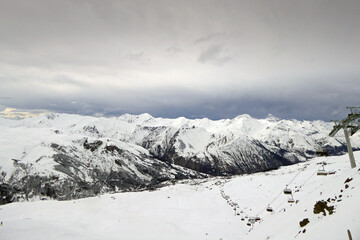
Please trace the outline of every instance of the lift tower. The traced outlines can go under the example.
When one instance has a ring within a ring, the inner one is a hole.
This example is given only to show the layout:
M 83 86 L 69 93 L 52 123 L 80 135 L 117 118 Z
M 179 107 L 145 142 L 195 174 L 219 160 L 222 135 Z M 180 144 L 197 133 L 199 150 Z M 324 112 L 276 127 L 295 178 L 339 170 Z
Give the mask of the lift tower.
M 350 114 L 344 119 L 340 121 L 334 120 L 335 125 L 332 130 L 329 134 L 330 137 L 334 137 L 337 132 L 341 129 L 343 129 L 346 141 L 349 156 L 351 167 L 351 168 L 355 168 L 356 166 L 351 144 L 349 136 L 349 128 L 350 130 L 350 134 L 351 136 L 355 134 L 360 128 L 360 107 L 348 107 L 346 108 L 350 109 Z

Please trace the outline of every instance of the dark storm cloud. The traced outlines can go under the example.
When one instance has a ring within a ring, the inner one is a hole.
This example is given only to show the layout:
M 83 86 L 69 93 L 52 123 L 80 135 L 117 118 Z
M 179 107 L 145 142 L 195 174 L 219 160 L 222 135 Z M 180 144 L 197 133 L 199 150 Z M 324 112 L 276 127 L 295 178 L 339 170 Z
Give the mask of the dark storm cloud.
M 321 83 L 308 85 L 298 86 L 298 90 L 286 87 L 272 88 L 272 92 L 254 89 L 245 94 L 239 94 L 233 89 L 223 89 L 210 94 L 189 88 L 164 88 L 152 90 L 151 94 L 143 90 L 131 90 L 118 94 L 118 89 L 93 89 L 71 94 L 50 94 L 37 98 L 18 98 L 13 100 L 13 107 L 31 109 L 50 109 L 54 111 L 90 115 L 114 116 L 126 113 L 138 114 L 148 112 L 157 117 L 175 117 L 184 116 L 190 118 L 201 118 L 205 117 L 213 119 L 232 118 L 240 114 L 247 113 L 254 117 L 265 118 L 269 113 L 281 118 L 310 119 L 321 119 L 325 120 L 342 119 L 348 112 L 344 106 L 353 106 L 359 102 L 359 97 L 355 94 L 360 91 L 358 84 L 358 79 L 346 82 L 355 88 L 347 88 L 345 95 L 340 96 L 336 86 L 330 86 L 324 87 Z M 26 94 L 24 89 L 20 94 Z
M 239 1 L 229 0 L 163 1 L 103 0 L 56 1 L 36 0 L 21 1 L 15 0 L 1 0 L 0 5 L 0 105 L 22 109 L 41 109 L 68 113 L 115 115 L 123 113 L 137 113 L 148 112 L 156 116 L 171 117 L 183 116 L 192 117 L 226 118 L 245 113 L 258 117 L 264 117 L 270 113 L 278 117 L 305 119 L 324 119 L 341 118 L 346 112 L 345 106 L 360 106 L 360 27 L 360 2 L 356 0 L 306 0 L 302 1 L 286 0 L 249 0 Z

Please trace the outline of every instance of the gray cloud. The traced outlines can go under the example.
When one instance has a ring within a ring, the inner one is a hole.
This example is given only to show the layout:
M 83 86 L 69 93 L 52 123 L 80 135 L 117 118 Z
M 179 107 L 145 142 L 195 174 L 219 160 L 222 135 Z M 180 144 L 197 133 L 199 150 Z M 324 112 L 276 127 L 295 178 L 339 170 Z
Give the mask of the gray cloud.
M 198 58 L 198 61 L 202 63 L 208 63 L 208 62 L 212 63 L 216 65 L 220 65 L 220 66 L 231 60 L 231 57 L 225 53 L 222 46 L 220 45 L 212 45 L 208 47 L 208 48 L 201 52 Z
M 226 39 L 229 36 L 225 33 L 212 33 L 208 34 L 199 38 L 198 37 L 195 41 L 194 40 L 195 44 L 204 43 L 214 40 L 218 40 L 217 41 Z
M 70 94 L 65 93 L 47 94 L 36 91 L 37 97 L 31 96 L 26 97 L 26 90 L 19 90 L 16 94 L 24 97 L 13 99 L 11 106 L 15 108 L 36 109 L 48 109 L 52 111 L 91 115 L 98 115 L 111 116 L 126 113 L 137 114 L 147 112 L 155 116 L 170 117 L 186 116 L 191 118 L 206 117 L 213 119 L 230 118 L 246 113 L 259 118 L 265 117 L 270 113 L 280 118 L 312 119 L 321 119 L 325 120 L 342 119 L 347 113 L 345 106 L 358 105 L 360 87 L 356 85 L 358 78 L 347 82 L 355 87 L 349 89 L 345 95 L 339 96 L 336 84 L 330 84 L 326 87 L 322 87 L 322 81 L 314 82 L 310 85 L 306 84 L 293 87 L 288 85 L 269 87 L 265 89 L 250 88 L 244 93 L 239 93 L 236 88 L 229 87 L 216 90 L 210 89 L 192 89 L 190 85 L 188 88 L 164 88 L 148 91 L 141 89 L 136 89 L 125 91 L 118 89 L 99 88 L 98 86 Z
M 125 55 L 125 57 L 127 60 L 143 64 L 148 64 L 150 61 L 150 57 L 148 56 L 143 52 L 138 52 L 136 53 L 130 53 Z
M 52 79 L 52 81 L 55 85 L 56 83 L 64 85 L 72 85 L 81 87 L 85 87 L 85 83 L 76 80 L 66 75 L 62 74 L 56 76 Z
M 358 64 L 360 60 L 360 2 L 356 0 L 306 0 L 302 1 L 268 0 L 225 1 L 207 0 L 165 2 L 160 0 L 150 1 L 110 0 L 49 1 L 43 0 L 1 0 L 0 5 L 0 105 L 22 109 L 43 109 L 60 112 L 110 115 L 115 114 L 148 112 L 154 115 L 168 117 L 178 116 L 219 118 L 232 117 L 246 112 L 256 117 L 263 117 L 270 113 L 284 118 L 317 119 L 341 118 L 346 112 L 345 105 L 360 105 L 359 87 L 360 71 Z
M 171 54 L 176 54 L 184 51 L 180 48 L 175 46 L 172 46 L 168 48 L 165 50 Z

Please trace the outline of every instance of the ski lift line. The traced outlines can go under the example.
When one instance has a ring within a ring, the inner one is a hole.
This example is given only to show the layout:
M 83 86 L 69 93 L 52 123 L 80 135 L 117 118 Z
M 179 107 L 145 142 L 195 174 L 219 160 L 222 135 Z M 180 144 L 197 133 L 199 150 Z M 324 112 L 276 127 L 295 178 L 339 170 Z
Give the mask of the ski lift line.
M 267 209 L 277 198 L 283 194 L 283 191 L 281 191 L 268 205 L 268 206 L 264 208 L 259 212 L 256 214 L 259 215 Z M 274 211 L 284 204 L 284 203 L 288 201 L 289 200 L 285 200 L 285 201 L 281 203 L 279 207 L 275 208 Z
M 256 214 L 257 216 L 259 215 L 267 209 L 278 197 L 282 195 L 283 191 L 280 191 L 278 195 L 264 208 Z M 318 171 L 324 166 L 322 166 L 315 170 L 314 173 L 310 175 L 300 187 L 303 187 Z M 306 169 L 306 165 L 305 167 L 301 168 L 298 172 L 291 180 L 287 185 L 290 185 L 300 173 L 301 172 L 302 172 Z M 273 209 L 273 211 L 277 210 L 278 209 L 282 206 L 284 205 L 284 203 L 288 202 L 288 199 L 285 199 L 280 205 Z M 354 176 L 357 172 L 353 174 Z
M 267 209 L 269 205 L 273 203 L 277 198 L 283 194 L 283 190 L 281 191 L 280 191 L 278 195 L 268 204 L 268 206 L 263 209 L 259 212 L 258 213 L 257 215 L 261 214 L 261 213 Z M 301 168 L 300 172 L 299 170 L 298 172 L 293 178 L 287 185 L 287 186 L 291 184 L 298 175 L 306 169 L 306 165 L 305 167 Z M 318 170 L 315 171 L 315 172 L 316 173 Z
M 300 185 L 300 187 L 304 186 L 318 171 L 319 170 L 322 168 L 320 167 L 318 168 L 304 181 L 302 185 Z
M 274 207 L 274 211 L 277 210 L 285 204 L 288 200 L 289 199 L 285 199 L 284 201 L 275 208 Z
M 273 203 L 279 196 L 283 194 L 283 191 L 280 191 L 278 195 L 269 203 L 269 205 Z
M 281 191 L 280 191 L 278 195 L 267 205 L 269 206 L 267 206 L 263 209 L 256 215 L 259 215 L 260 214 L 268 208 L 277 198 L 283 194 L 283 190 Z M 283 204 L 282 202 L 281 206 Z
M 298 172 L 293 178 L 287 185 L 290 185 L 300 173 L 301 172 L 305 170 L 307 168 L 305 167 L 304 167 L 299 171 Z
M 267 207 L 264 208 L 256 214 L 258 216 L 259 215 L 267 209 Z
M 322 167 L 320 167 L 315 171 L 314 172 L 308 179 L 304 180 L 306 181 L 301 185 L 299 186 L 302 187 L 316 174 Z
M 283 190 L 281 191 L 280 191 L 278 195 L 268 204 L 268 206 L 261 210 L 257 215 L 261 214 L 264 211 L 280 196 L 283 194 Z M 291 184 L 300 173 L 301 172 L 302 172 L 306 169 L 306 165 L 305 167 L 301 168 L 298 172 L 293 178 L 287 185 L 287 186 Z M 316 173 L 317 173 L 317 171 L 321 168 L 317 169 L 314 173 L 314 174 L 311 175 L 310 178 L 307 179 L 306 182 Z M 280 205 L 282 205 L 288 200 L 286 200 Z M 302 185 L 301 185 L 302 187 L 305 183 Z M 275 210 L 278 208 L 273 209 Z

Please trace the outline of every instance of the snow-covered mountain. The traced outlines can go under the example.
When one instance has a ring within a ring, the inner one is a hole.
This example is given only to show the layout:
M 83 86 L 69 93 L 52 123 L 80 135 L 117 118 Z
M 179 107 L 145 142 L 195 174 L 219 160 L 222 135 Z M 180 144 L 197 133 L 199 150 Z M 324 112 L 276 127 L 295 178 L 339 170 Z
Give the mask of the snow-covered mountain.
M 354 239 L 360 239 L 360 174 L 359 167 L 351 169 L 348 156 L 344 156 L 321 157 L 271 171 L 230 177 L 217 177 L 205 179 L 182 180 L 177 184 L 164 187 L 155 191 L 132 192 L 105 194 L 101 196 L 68 201 L 43 201 L 12 203 L 0 207 L 0 239 L 19 239 L 34 240 L 41 239 L 64 240 L 85 239 L 89 240 L 98 239 L 110 240 L 115 239 L 125 239 L 142 240 L 146 239 L 167 240 L 197 240 L 201 239 L 212 240 L 260 240 L 288 240 L 292 239 L 331 240 L 348 239 L 348 229 Z M 293 192 L 294 203 L 288 203 L 288 196 L 282 192 L 287 184 Z M 326 176 L 317 176 L 317 171 L 322 168 L 321 163 L 326 162 L 325 170 L 333 173 Z M 359 165 L 360 151 L 356 151 L 355 158 Z M 261 220 L 247 226 L 250 221 L 257 217 Z M 272 212 L 265 211 L 268 206 L 272 207 Z
M 60 199 L 68 199 L 89 196 L 113 190 L 131 190 L 152 188 L 161 183 L 175 180 L 257 172 L 269 170 L 306 160 L 314 156 L 315 150 L 320 145 L 329 150 L 330 154 L 339 154 L 346 150 L 344 137 L 332 138 L 327 137 L 334 124 L 321 121 L 282 120 L 271 116 L 265 119 L 255 119 L 246 114 L 235 118 L 215 121 L 207 119 L 197 119 L 193 120 L 184 118 L 171 119 L 155 118 L 148 114 L 136 115 L 125 114 L 117 118 L 109 118 L 50 113 L 46 115 L 18 120 L 0 119 L 0 151 L 1 193 L 4 198 L 3 203 L 9 202 L 15 196 L 23 197 L 44 196 Z M 353 143 L 355 148 L 360 148 L 359 136 L 355 134 Z

